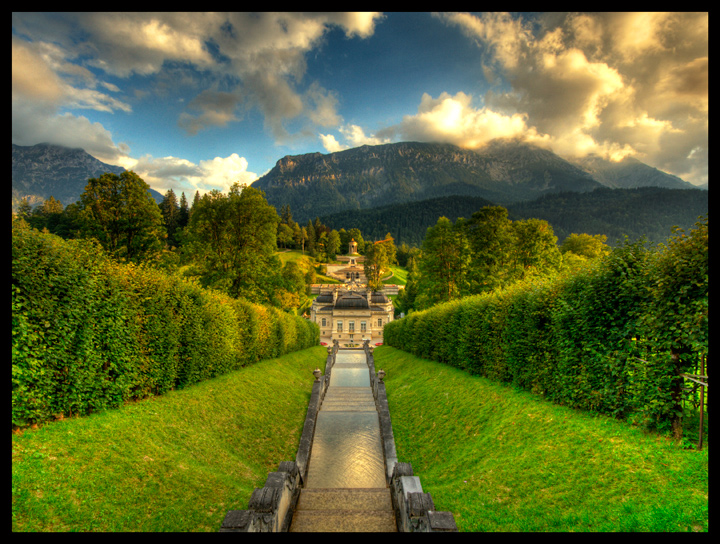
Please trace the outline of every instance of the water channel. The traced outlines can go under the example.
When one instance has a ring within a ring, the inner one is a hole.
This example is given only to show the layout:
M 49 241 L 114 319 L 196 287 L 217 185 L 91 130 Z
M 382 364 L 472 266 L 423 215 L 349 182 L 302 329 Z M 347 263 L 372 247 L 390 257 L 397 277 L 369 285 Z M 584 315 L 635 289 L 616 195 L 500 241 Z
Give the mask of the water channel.
M 337 354 L 325 400 L 318 413 L 314 438 L 308 467 L 307 488 L 386 488 L 385 470 L 378 415 L 372 395 L 369 372 L 364 351 L 340 350 Z

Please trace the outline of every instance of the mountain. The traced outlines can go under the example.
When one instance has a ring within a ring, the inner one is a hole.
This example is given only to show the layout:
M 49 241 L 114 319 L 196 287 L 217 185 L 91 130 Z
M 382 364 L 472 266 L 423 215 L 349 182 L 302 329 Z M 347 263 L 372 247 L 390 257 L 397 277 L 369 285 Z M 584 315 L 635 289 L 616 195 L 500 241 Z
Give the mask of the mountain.
M 548 194 L 532 201 L 508 205 L 509 215 L 521 218 L 535 218 L 547 220 L 561 243 L 570 233 L 605 234 L 609 245 L 615 246 L 627 236 L 632 241 L 644 236 L 651 243 L 666 242 L 675 226 L 687 230 L 691 229 L 701 216 L 708 213 L 708 193 L 689 184 L 691 189 L 671 189 L 660 187 L 643 187 L 628 189 L 615 189 L 603 188 L 587 193 L 571 192 Z
M 79 148 L 70 148 L 43 143 L 32 146 L 19 146 L 12 143 L 12 204 L 14 210 L 24 197 L 32 205 L 40 204 L 51 195 L 65 206 L 78 200 L 90 178 L 96 178 L 107 172 L 118 174 L 125 172 L 124 168 L 103 163 Z M 159 204 L 163 199 L 163 195 L 150 188 L 150 193 Z
M 601 183 L 610 188 L 662 187 L 672 189 L 692 189 L 697 187 L 676 176 L 668 174 L 630 157 L 626 157 L 622 161 L 614 162 L 603 159 L 597 156 L 591 155 L 574 162 Z
M 573 192 L 551 193 L 531 201 L 515 203 L 507 206 L 509 217 L 512 221 L 533 218 L 548 220 L 560 244 L 570 233 L 606 234 L 608 244 L 614 246 L 627 235 L 630 240 L 636 240 L 643 236 L 651 243 L 665 242 L 671 234 L 673 225 L 687 230 L 691 229 L 700 216 L 708 213 L 708 192 L 700 190 L 672 189 L 657 187 L 643 187 L 631 189 L 616 189 L 602 188 L 583 193 Z M 320 217 L 322 223 L 332 229 L 359 228 L 365 240 L 380 240 L 390 231 L 398 245 L 404 242 L 411 246 L 421 247 L 427 228 L 435 225 L 439 217 L 444 216 L 454 222 L 460 217 L 470 218 L 474 212 L 493 203 L 478 197 L 448 196 L 433 199 L 362 210 L 350 210 Z
M 389 231 L 398 245 L 404 242 L 411 246 L 421 247 L 427 228 L 435 225 L 439 217 L 444 216 L 454 222 L 460 217 L 469 218 L 475 212 L 486 206 L 491 206 L 495 204 L 481 197 L 451 195 L 427 200 L 403 203 L 369 209 L 350 210 L 320 217 L 321 223 L 334 230 L 359 228 L 365 240 L 382 240 Z
M 304 222 L 315 217 L 348 210 L 365 209 L 452 195 L 480 197 L 501 204 L 532 199 L 551 192 L 573 191 L 586 192 L 603 186 L 589 174 L 547 150 L 526 144 L 498 140 L 479 151 L 466 150 L 450 144 L 409 142 L 360 147 L 329 154 L 316 153 L 284 157 L 266 174 L 253 183 L 253 187 L 263 190 L 269 203 L 278 209 L 289 203 L 295 220 Z

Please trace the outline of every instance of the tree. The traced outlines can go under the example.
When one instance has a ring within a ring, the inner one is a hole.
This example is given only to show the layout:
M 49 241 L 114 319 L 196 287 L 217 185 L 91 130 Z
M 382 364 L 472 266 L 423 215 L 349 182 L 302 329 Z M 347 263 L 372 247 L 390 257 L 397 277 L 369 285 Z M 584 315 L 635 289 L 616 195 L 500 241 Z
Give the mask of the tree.
M 435 226 L 428 228 L 423 244 L 422 257 L 419 262 L 420 278 L 416 302 L 422 309 L 438 303 L 456 299 L 463 295 L 466 290 L 467 274 L 470 258 L 470 253 L 468 243 L 461 228 L 456 228 L 449 219 L 443 216 L 439 218 Z
M 516 221 L 512 224 L 515 241 L 513 255 L 515 266 L 515 276 L 519 279 L 523 279 L 531 275 L 545 275 L 559 269 L 562 262 L 562 257 L 557 246 L 557 238 L 547 221 L 538 219 L 530 219 L 522 221 Z
M 320 229 L 318 237 L 317 235 L 316 250 L 317 258 L 322 262 L 327 262 L 327 248 L 328 232 Z
M 299 245 L 301 246 L 303 255 L 304 255 L 305 247 L 308 238 L 307 231 L 305 227 L 301 227 L 300 228 L 298 224 L 298 230 L 294 232 L 294 238 Z
M 181 193 L 180 206 L 178 218 L 178 228 L 183 229 L 187 226 L 189 219 L 189 209 L 187 200 L 184 193 Z
M 365 249 L 364 272 L 370 289 L 374 291 L 380 291 L 384 275 L 389 269 L 388 254 L 385 246 L 381 243 L 368 244 Z
M 289 225 L 282 223 L 278 223 L 277 241 L 278 245 L 285 248 L 292 243 L 293 239 L 293 232 Z
M 328 260 L 329 261 L 335 260 L 337 254 L 341 247 L 341 243 L 340 236 L 337 230 L 332 229 L 328 235 L 328 238 L 326 248 Z
M 381 242 L 384 245 L 387 256 L 388 262 L 390 265 L 397 264 L 397 249 L 395 245 L 394 239 L 389 231 Z
M 160 210 L 163 217 L 164 226 L 167 232 L 167 245 L 170 247 L 177 247 L 178 243 L 176 237 L 176 231 L 179 227 L 180 217 L 180 207 L 173 189 L 169 189 L 166 193 L 163 200 L 159 205 Z
M 60 228 L 62 222 L 63 212 L 63 204 L 51 196 L 33 210 L 32 210 L 24 198 L 21 204 L 19 212 L 27 221 L 31 227 L 40 230 L 46 229 L 51 233 L 56 234 Z
M 593 259 L 609 253 L 611 249 L 606 244 L 607 236 L 602 234 L 595 235 L 583 234 L 576 234 L 572 233 L 566 238 L 560 246 L 560 251 L 563 255 L 570 252 L 588 259 Z
M 83 237 L 95 237 L 113 257 L 138 262 L 151 256 L 162 248 L 162 241 L 166 235 L 160 210 L 149 192 L 149 186 L 135 172 L 127 171 L 120 174 L 106 173 L 97 178 L 90 178 L 79 200 L 79 209 L 80 230 Z
M 27 221 L 32 213 L 32 206 L 28 202 L 25 196 L 21 201 L 19 205 L 17 214 L 19 218 L 21 218 Z
M 407 267 L 408 272 L 407 281 L 404 289 L 400 290 L 396 299 L 396 303 L 399 310 L 407 314 L 415 308 L 415 302 L 418 293 L 419 273 L 418 268 L 416 263 L 416 259 L 412 258 L 408 260 Z
M 510 273 L 509 269 L 514 242 L 512 230 L 512 223 L 508 218 L 508 210 L 500 206 L 486 206 L 477 212 L 473 213 L 470 219 L 463 221 L 458 220 L 456 225 L 463 229 L 468 241 L 472 255 L 468 278 L 471 293 L 480 293 L 493 290 L 506 284 L 510 279 Z
M 305 231 L 307 235 L 306 244 L 308 252 L 310 256 L 315 257 L 316 253 L 316 232 L 313 223 L 310 219 L 306 227 L 305 226 Z
M 280 261 L 275 254 L 277 246 L 276 235 L 279 218 L 274 208 L 268 204 L 262 192 L 256 189 L 235 183 L 225 195 L 216 190 L 206 194 L 194 205 L 188 228 L 188 251 L 199 270 L 200 280 L 203 285 L 225 291 L 233 297 L 240 297 L 259 303 L 273 303 L 274 292 L 279 282 Z
M 282 206 L 281 211 L 280 217 L 281 219 L 281 223 L 286 224 L 292 227 L 293 219 L 289 204 L 286 205 Z

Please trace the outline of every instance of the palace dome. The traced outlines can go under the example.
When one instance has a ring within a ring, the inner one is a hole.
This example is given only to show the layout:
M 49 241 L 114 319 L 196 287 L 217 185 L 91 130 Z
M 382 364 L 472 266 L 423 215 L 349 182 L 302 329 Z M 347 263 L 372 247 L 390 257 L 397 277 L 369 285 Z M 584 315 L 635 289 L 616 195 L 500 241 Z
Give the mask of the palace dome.
M 338 298 L 335 304 L 335 308 L 369 309 L 369 304 L 367 298 L 357 293 L 351 292 L 350 293 L 341 295 Z
M 390 299 L 384 294 L 380 292 L 373 292 L 371 295 L 371 303 L 376 304 L 386 304 L 390 302 Z

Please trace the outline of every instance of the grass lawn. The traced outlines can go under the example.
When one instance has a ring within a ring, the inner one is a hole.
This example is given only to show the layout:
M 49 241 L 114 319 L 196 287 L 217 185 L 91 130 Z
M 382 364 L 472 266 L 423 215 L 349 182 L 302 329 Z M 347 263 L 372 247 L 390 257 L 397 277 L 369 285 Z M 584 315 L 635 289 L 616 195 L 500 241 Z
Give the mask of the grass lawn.
M 127 405 L 119 409 L 84 417 L 59 421 L 12 435 L 12 531 L 165 531 L 217 531 L 228 510 L 246 508 L 253 489 L 263 485 L 269 472 L 276 470 L 280 461 L 295 459 L 314 379 L 311 371 L 317 367 L 324 369 L 327 349 L 318 346 L 259 363 L 183 390 Z
M 432 494 L 437 509 L 452 511 L 460 531 L 708 531 L 708 451 L 683 450 L 665 438 L 612 419 L 557 406 L 539 398 L 435 362 L 423 360 L 385 345 L 375 350 L 376 369 L 385 369 L 389 403 L 399 460 L 411 463 L 424 489 Z M 313 383 L 312 369 L 325 366 L 326 349 L 317 347 L 259 363 L 189 388 L 87 417 L 69 419 L 12 434 L 12 531 L 165 531 L 217 531 L 228 509 L 246 509 L 250 495 L 283 460 L 294 460 Z
M 383 281 L 383 283 L 399 285 L 406 285 L 408 272 L 406 269 L 396 266 L 391 267 L 392 276 Z
M 410 462 L 425 491 L 431 493 L 437 510 L 452 511 L 460 531 L 655 531 L 708 531 L 708 450 L 699 452 L 678 447 L 667 438 L 647 432 L 620 421 L 551 404 L 541 398 L 435 362 L 424 360 L 385 345 L 375 350 L 375 367 L 386 371 L 387 394 L 399 461 Z
M 293 261 L 296 262 L 300 269 L 304 272 L 316 267 L 318 263 L 313 258 L 299 250 L 282 250 L 275 253 L 280 259 L 282 265 L 289 261 Z M 335 284 L 342 283 L 338 280 L 316 272 L 317 279 L 317 283 L 330 283 Z

